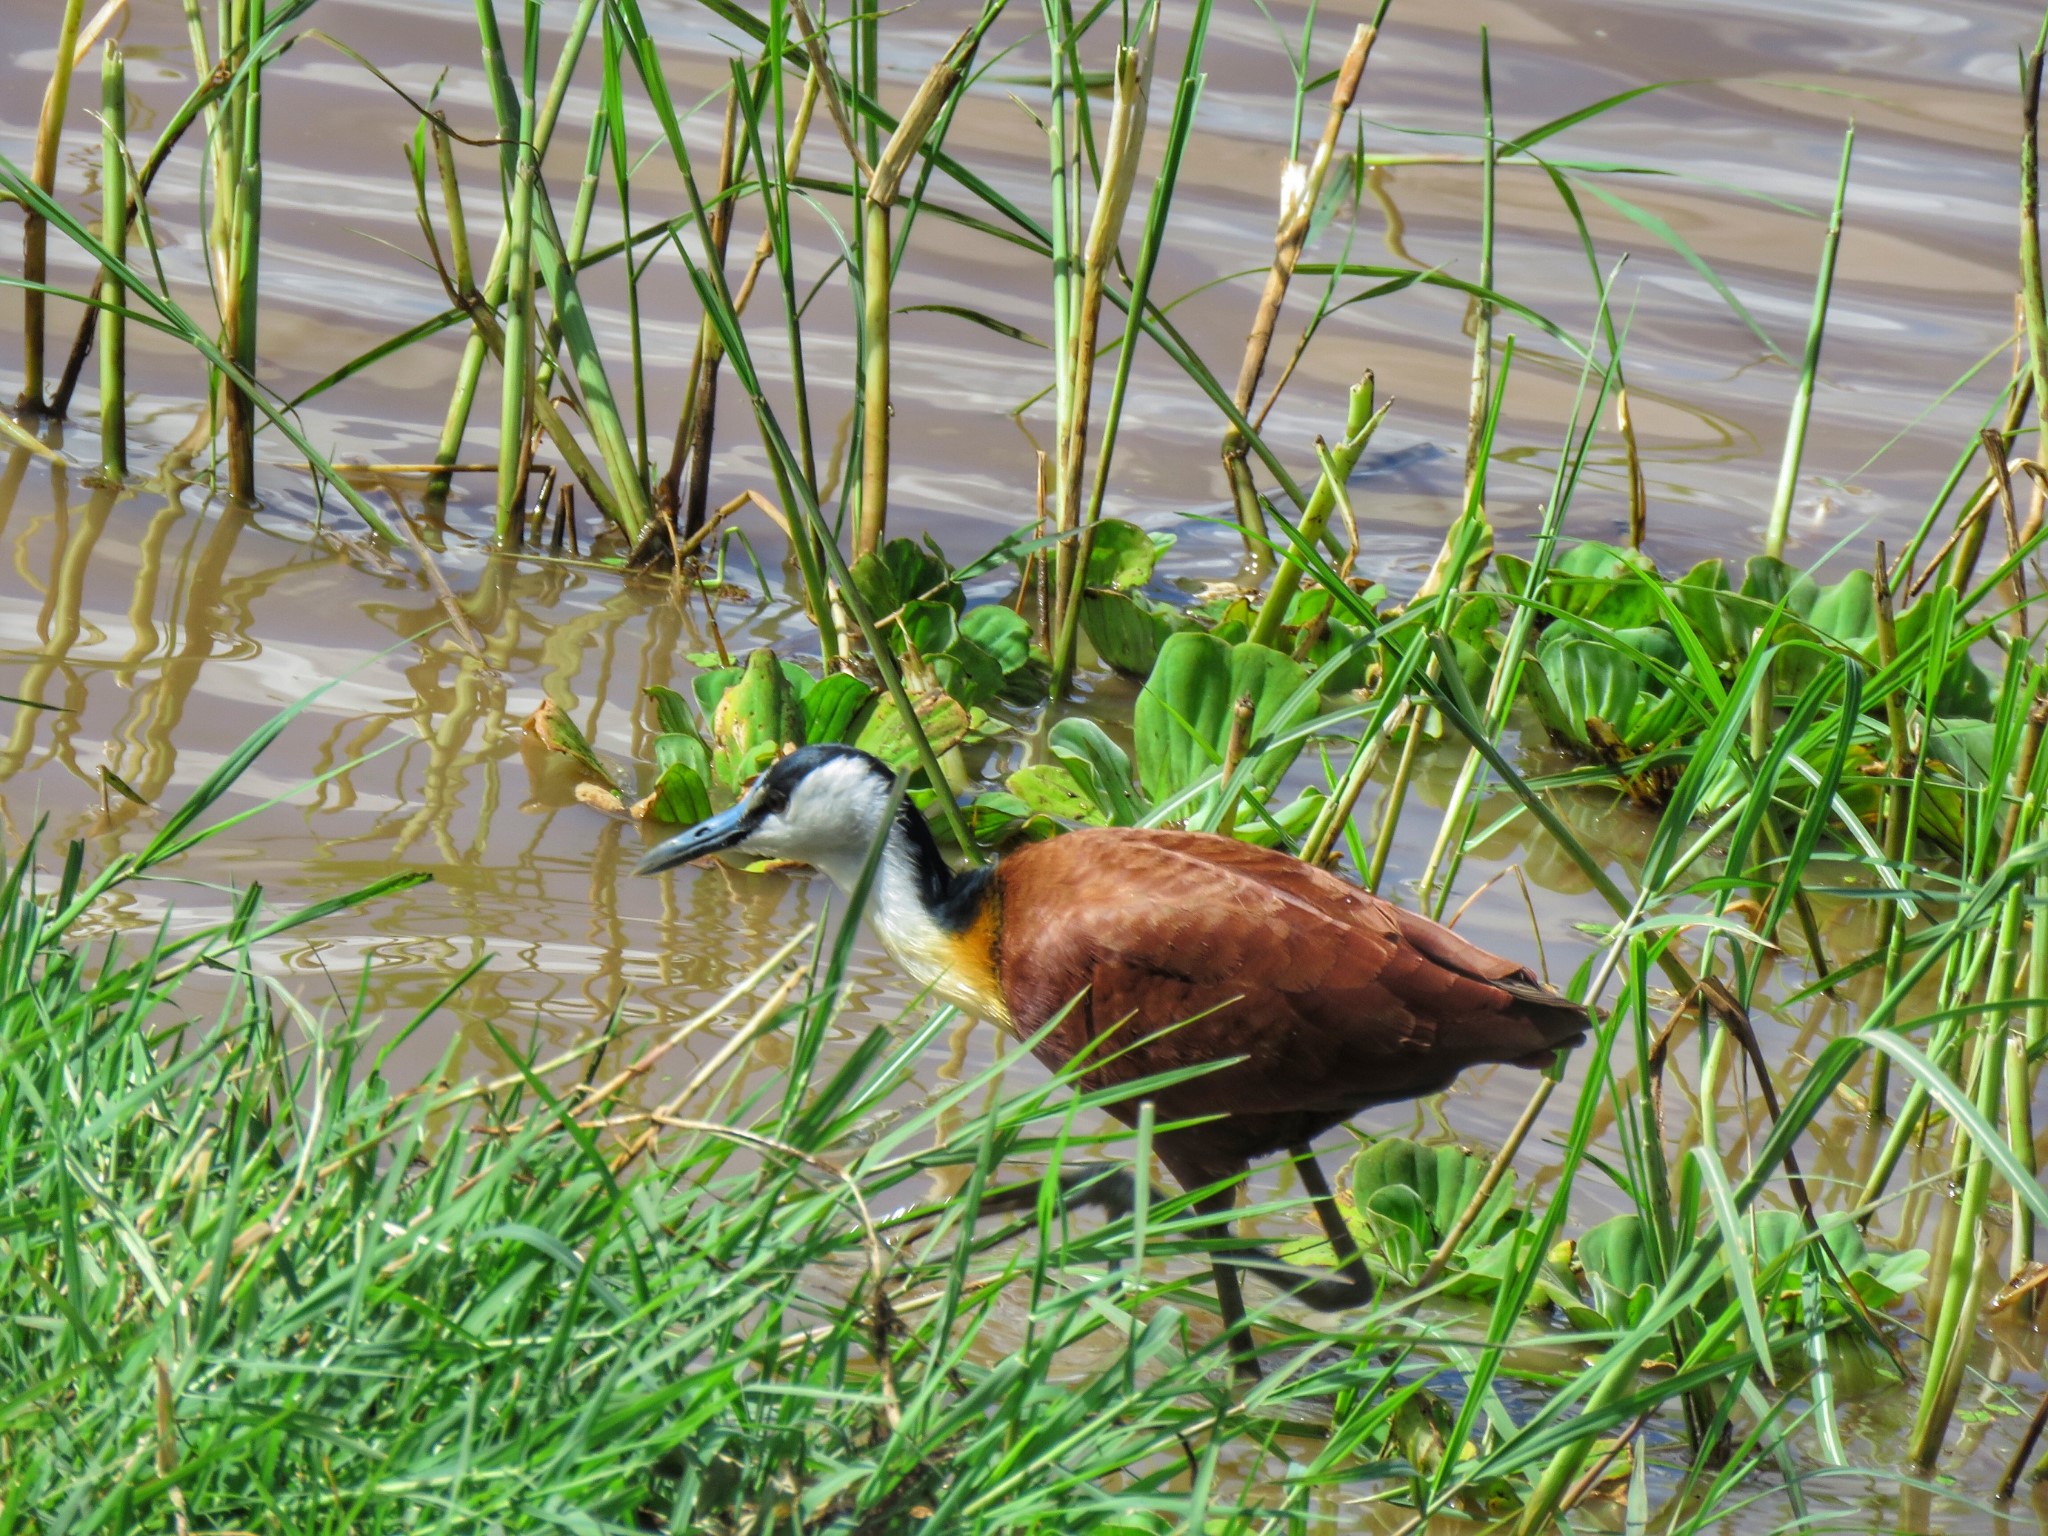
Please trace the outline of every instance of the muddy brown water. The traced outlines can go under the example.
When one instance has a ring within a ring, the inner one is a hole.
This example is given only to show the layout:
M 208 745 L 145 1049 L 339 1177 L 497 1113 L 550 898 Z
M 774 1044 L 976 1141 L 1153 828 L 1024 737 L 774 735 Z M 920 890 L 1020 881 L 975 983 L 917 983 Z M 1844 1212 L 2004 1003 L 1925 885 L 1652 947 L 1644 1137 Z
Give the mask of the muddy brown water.
M 366 972 L 373 1013 L 401 1021 L 475 959 L 489 962 L 402 1059 L 426 1072 L 452 1042 L 464 1071 L 499 1063 L 487 1025 L 567 1046 L 619 1011 L 629 1041 L 704 1005 L 827 907 L 818 879 L 696 870 L 659 882 L 630 876 L 643 836 L 583 808 L 517 728 L 543 696 L 570 708 L 602 751 L 627 759 L 645 745 L 640 689 L 685 682 L 712 641 L 702 608 L 598 566 L 489 555 L 489 487 L 466 479 L 448 508 L 440 566 L 473 607 L 484 659 L 452 641 L 411 557 L 379 547 L 266 436 L 260 508 L 230 508 L 199 485 L 104 488 L 18 453 L 0 463 L 0 691 L 64 707 L 0 716 L 0 816 L 10 857 L 42 820 L 46 851 L 81 836 L 96 860 L 146 839 L 158 813 L 100 807 L 103 765 L 156 805 L 175 803 L 272 711 L 331 685 L 229 797 L 234 812 L 269 804 L 161 883 L 128 891 L 105 924 L 208 923 L 254 882 L 282 907 L 332 896 L 399 869 L 431 872 L 430 883 L 271 946 L 261 961 L 337 1012 Z M 2015 46 L 2033 37 L 2025 6 L 1871 0 L 1395 5 L 1361 97 L 1369 151 L 1430 157 L 1474 149 L 1479 28 L 1490 28 L 1499 124 L 1510 134 L 1625 89 L 1682 79 L 1549 142 L 1548 153 L 1660 173 L 1596 179 L 1683 235 L 1786 354 L 1798 354 L 1846 117 L 1860 140 L 1790 555 L 1840 568 L 1910 534 L 2005 374 L 2015 263 Z M 413 128 L 407 105 L 338 52 L 306 41 L 266 75 L 262 378 L 287 396 L 443 305 L 420 249 L 400 147 Z M 1671 249 L 1589 196 L 1583 200 L 1621 314 L 1650 502 L 1650 550 L 1667 566 L 1758 552 L 1795 377 Z M 1399 402 L 1351 490 L 1365 533 L 1362 567 L 1397 589 L 1419 581 L 1458 502 L 1470 356 L 1457 296 L 1417 289 L 1333 316 L 1272 416 L 1272 438 L 1302 476 L 1362 367 Z M 1009 414 L 1049 382 L 1047 355 L 939 313 L 898 318 L 892 520 L 965 558 L 1028 520 L 1049 407 Z M 1284 43 L 1256 6 L 1225 0 L 1213 20 L 1208 85 L 1154 294 L 1177 295 L 1265 266 L 1292 107 Z M 1224 508 L 1214 415 L 1188 380 L 1147 349 L 1122 431 L 1110 511 L 1183 536 L 1166 572 L 1186 581 L 1232 573 L 1234 542 L 1200 521 Z M 322 0 L 311 22 L 368 55 L 410 92 L 440 89 L 459 129 L 489 133 L 472 9 L 464 0 Z M 303 410 L 308 437 L 344 459 L 393 464 L 430 458 L 457 350 L 445 337 L 376 367 Z M 1543 943 L 1513 879 L 1489 887 L 1462 919 L 1463 932 L 1567 977 L 1606 914 L 1550 853 L 1507 834 L 1464 867 L 1461 897 L 1513 864 L 1528 871 Z M 1477 177 L 1469 165 L 1403 164 L 1382 172 L 1359 220 L 1353 259 L 1476 275 Z M 1490 509 L 1510 544 L 1534 524 L 1572 404 L 1578 365 L 1530 324 L 1502 317 L 1519 346 Z M 1541 170 L 1500 173 L 1498 286 L 1580 336 L 1594 323 L 1596 289 L 1575 232 Z M 1045 148 L 1023 107 L 1043 98 L 1044 56 L 1019 11 L 996 34 L 1013 47 L 964 106 L 949 148 L 1036 215 L 1045 207 Z M 898 303 L 968 305 L 1043 335 L 1049 294 L 1037 259 L 962 227 L 926 220 L 898 279 Z M 2013 1333 L 1985 1337 L 1945 1473 L 1968 1498 L 1985 1497 L 2039 1386 L 2039 1344 Z M 60 0 L 0 6 L 0 151 L 25 166 L 57 32 Z M 146 467 L 189 429 L 203 383 L 189 353 L 141 331 L 130 337 L 136 464 Z M 193 80 L 176 0 L 134 0 L 124 31 L 137 137 L 153 133 Z M 1472 1076 L 1438 1101 L 1368 1116 L 1369 1128 L 1497 1145 L 1532 1083 L 1509 1070 Z M 659 445 L 671 433 L 696 315 L 673 259 L 643 286 L 650 427 Z M 1987 1530 L 2004 1524 L 1963 1500 L 1919 1501 L 1891 1478 L 1855 1474 L 1810 1493 L 1854 1528 Z M 717 621 L 729 648 L 801 635 L 769 528 L 746 525 L 770 572 L 736 561 Z M 806 339 L 821 459 L 844 452 L 852 350 L 843 286 L 828 285 Z M 173 157 L 153 197 L 165 272 L 186 303 L 204 307 L 196 153 Z M 677 100 L 695 104 L 726 79 L 720 27 L 682 0 L 648 0 Z M 1174 317 L 1219 376 L 1234 377 L 1259 277 L 1207 287 Z M 928 3 L 894 16 L 889 92 L 900 101 L 959 24 L 957 6 Z M 1610 431 L 1599 440 L 1567 532 L 1616 538 L 1626 525 L 1626 471 Z M 1910 1400 L 1880 1392 L 1843 1411 L 1852 1463 L 1895 1468 Z M 1457 758 L 1428 760 L 1394 847 L 1395 884 L 1419 874 Z M 62 196 L 96 216 L 94 77 L 81 73 L 59 175 Z M 1773 1011 L 1766 1044 L 1792 1063 L 1853 1021 L 1856 999 Z M 845 1037 L 914 1005 L 901 976 L 864 942 Z M 757 439 L 728 404 L 713 495 L 770 485 Z M 1850 1183 L 1869 1148 L 1847 1104 L 1823 1128 L 1808 1171 Z M 1621 804 L 1577 802 L 1571 814 L 1625 868 L 1646 827 Z M 564 205 L 580 164 L 589 79 L 572 94 L 549 180 Z M 680 209 L 679 181 L 655 155 L 635 187 L 640 220 Z M 463 152 L 472 227 L 486 241 L 496 202 L 485 151 Z M 1000 1045 L 977 1026 L 931 1061 L 935 1079 L 984 1065 Z M 1323 5 L 1314 67 L 1330 68 L 1366 5 Z M 78 466 L 95 462 L 90 381 L 58 441 Z M 11 299 L 0 314 L 0 388 L 14 392 L 19 322 Z M 1119 721 L 1131 690 L 1098 678 L 1076 706 Z M 598 336 L 623 357 L 624 309 L 599 283 Z M 1625 1205 L 1591 1175 L 1574 1196 L 1581 1223 Z M 807 275 L 830 259 L 831 239 L 814 211 L 803 234 Z M 492 456 L 490 397 L 478 407 L 465 458 Z M 1302 278 L 1279 332 L 1286 350 L 1319 280 Z M 83 288 L 90 271 L 54 240 L 53 280 Z M 1016 767 L 1033 749 L 1021 730 L 990 751 L 991 769 Z M 698 153 L 715 154 L 716 109 L 688 123 Z M 1184 15 L 1168 16 L 1161 72 L 1184 44 Z M 1830 943 L 1853 946 L 1855 914 L 1831 911 Z M 1730 1526 L 1765 1530 L 1784 1517 L 1776 1501 Z M 1546 1187 L 1542 1132 L 1523 1176 Z M 1900 1217 L 1924 1241 L 1933 1200 Z M 1722 1086 L 1724 1126 L 1743 1113 L 1734 1082 Z M 655 142 L 647 113 L 633 122 L 636 152 Z M 55 305 L 59 356 L 76 311 Z M 1342 220 L 1309 255 L 1338 255 Z M 1291 36 L 1303 7 L 1271 7 Z M 417 506 L 418 480 L 388 483 Z

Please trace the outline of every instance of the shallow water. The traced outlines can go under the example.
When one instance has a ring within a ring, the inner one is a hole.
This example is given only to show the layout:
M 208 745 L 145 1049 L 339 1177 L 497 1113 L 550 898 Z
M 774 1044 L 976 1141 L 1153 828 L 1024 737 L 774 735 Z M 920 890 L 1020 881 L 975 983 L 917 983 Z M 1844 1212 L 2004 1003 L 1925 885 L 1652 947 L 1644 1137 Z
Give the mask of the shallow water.
M 252 882 L 283 906 L 334 896 L 394 870 L 428 870 L 434 881 L 280 942 L 264 957 L 314 1004 L 353 996 L 367 960 L 373 1010 L 402 1022 L 474 959 L 490 963 L 404 1055 L 410 1071 L 487 1069 L 499 1056 L 490 1028 L 567 1046 L 618 1016 L 629 1040 L 704 1005 L 828 907 L 817 879 L 690 870 L 666 882 L 631 878 L 642 835 L 585 809 L 518 729 L 543 696 L 570 709 L 602 752 L 628 759 L 645 743 L 639 689 L 684 680 L 715 642 L 701 607 L 602 567 L 486 555 L 489 486 L 464 484 L 450 505 L 438 561 L 486 642 L 483 658 L 462 649 L 409 556 L 380 548 L 267 437 L 260 509 L 231 509 L 196 485 L 105 491 L 18 453 L 0 464 L 0 690 L 66 711 L 10 711 L 0 729 L 0 816 L 11 852 L 42 822 L 46 847 L 83 836 L 96 860 L 146 839 L 157 816 L 101 797 L 104 765 L 156 806 L 175 803 L 271 712 L 331 683 L 227 802 L 253 816 L 106 922 L 212 921 Z M 2033 35 L 2024 7 L 1978 3 L 1501 4 L 1443 0 L 1394 12 L 1365 79 L 1366 148 L 1387 155 L 1470 154 L 1477 117 L 1477 30 L 1490 27 L 1498 117 L 1511 134 L 1624 89 L 1684 78 L 1550 141 L 1544 153 L 1664 173 L 1597 180 L 1682 233 L 1785 354 L 1800 348 L 1845 117 L 1859 129 L 1846 230 L 1789 554 L 1844 565 L 1911 534 L 2007 371 L 2015 240 L 2013 47 Z M 263 378 L 287 396 L 443 304 L 420 250 L 402 158 L 411 109 L 341 54 L 305 41 L 266 76 Z M 1758 551 L 1794 377 L 1682 258 L 1592 197 L 1583 198 L 1604 269 L 1629 254 L 1614 283 L 1650 500 L 1650 550 L 1667 566 Z M 1366 535 L 1361 568 L 1399 590 L 1425 572 L 1458 499 L 1470 362 L 1459 296 L 1417 289 L 1334 315 L 1272 416 L 1271 436 L 1298 473 L 1362 367 L 1399 402 L 1351 490 Z M 959 559 L 1030 519 L 1036 450 L 1052 440 L 1048 406 L 1008 415 L 1050 379 L 1045 354 L 940 313 L 897 320 L 892 526 L 930 531 Z M 1213 19 L 1209 81 L 1155 293 L 1176 294 L 1264 266 L 1291 105 L 1279 34 L 1251 5 L 1226 4 Z M 1180 516 L 1225 506 L 1212 413 L 1189 382 L 1147 349 L 1120 443 L 1110 511 L 1183 534 L 1168 571 L 1184 580 L 1233 572 L 1235 540 Z M 420 95 L 436 81 L 459 129 L 488 133 L 472 8 L 463 0 L 324 0 L 312 19 Z M 430 458 L 457 349 L 445 338 L 370 370 L 301 412 L 310 439 L 358 462 Z M 1405 164 L 1381 172 L 1359 223 L 1354 259 L 1476 275 L 1477 176 L 1469 165 Z M 1563 977 L 1589 952 L 1601 909 L 1547 852 L 1503 837 L 1464 867 L 1459 897 L 1520 862 L 1539 893 L 1544 945 L 1511 878 L 1475 901 L 1461 931 Z M 1503 316 L 1519 347 L 1489 510 L 1508 541 L 1533 526 L 1573 404 L 1578 364 L 1531 325 Z M 1498 287 L 1581 336 L 1593 324 L 1598 294 L 1576 233 L 1540 169 L 1501 171 Z M 927 220 L 898 279 L 897 303 L 969 305 L 1042 335 L 1048 298 L 1037 259 L 963 228 Z M 964 105 L 949 148 L 1034 213 L 1045 199 L 1044 145 L 1015 101 L 1041 99 L 1042 49 L 1025 42 Z M 25 165 L 61 4 L 19 0 L 0 9 L 0 150 Z M 135 462 L 148 465 L 191 426 L 201 375 L 172 342 L 131 332 Z M 1984 1496 L 2014 1439 L 2004 1405 L 2039 1393 L 2039 1342 L 2002 1333 L 1978 1363 L 2009 1384 L 1942 1467 L 1965 1495 Z M 1496 1143 L 1524 1105 L 1531 1079 L 1506 1070 L 1473 1076 L 1440 1101 L 1368 1116 L 1369 1128 Z M 135 0 L 125 35 L 139 136 L 191 88 L 191 60 L 175 0 Z M 651 433 L 671 434 L 696 313 L 673 261 L 644 286 Z M 842 288 L 827 287 L 806 341 L 821 459 L 843 444 L 852 354 Z M 166 272 L 188 302 L 204 305 L 194 154 L 173 157 L 152 198 Z M 680 103 L 720 87 L 726 64 L 707 12 L 658 0 L 648 5 Z M 1255 274 L 1203 291 L 1173 317 L 1218 375 L 1233 377 L 1259 284 Z M 731 650 L 798 632 L 780 574 L 737 567 L 717 627 Z M 1856 1484 L 1829 1493 L 1870 1527 L 1990 1530 L 1990 1517 L 1956 1503 L 1904 1510 L 1897 1487 Z M 1626 527 L 1626 470 L 1611 431 L 1597 445 L 1568 533 L 1613 538 Z M 1457 757 L 1445 752 L 1425 769 L 1394 846 L 1395 877 L 1419 873 Z M 1797 1060 L 1852 1018 L 1857 997 L 1763 1019 L 1767 1048 Z M 1885 1466 L 1902 1440 L 1903 1394 L 1849 1406 L 1851 1459 Z M 900 100 L 960 23 L 957 5 L 921 6 L 887 87 Z M 856 966 L 849 1030 L 912 1006 L 904 981 L 870 945 Z M 81 74 L 60 176 L 63 195 L 93 216 L 96 138 Z M 760 448 L 728 404 L 713 497 L 769 484 Z M 1846 1103 L 1810 1158 L 1809 1173 L 1848 1181 L 1868 1148 Z M 1580 802 L 1571 813 L 1624 867 L 1644 828 L 1624 805 Z M 680 185 L 656 156 L 635 189 L 641 220 L 678 209 Z M 463 150 L 472 231 L 489 238 L 489 151 Z M 1366 5 L 1323 6 L 1315 68 L 1329 68 Z M 574 94 L 549 172 L 559 202 L 581 166 Z M 90 380 L 60 441 L 79 465 L 95 461 Z M 934 1073 L 969 1071 L 999 1049 L 990 1030 L 969 1030 Z M 1114 723 L 1128 709 L 1129 687 L 1104 679 L 1081 702 Z M 1281 323 L 1277 368 L 1317 286 L 1304 276 Z M 0 390 L 15 388 L 13 304 L 0 317 Z M 1585 1180 L 1574 1215 L 1589 1223 L 1624 1200 Z M 53 240 L 54 281 L 82 287 L 91 275 Z M 1824 910 L 1832 948 L 1853 953 L 1852 915 Z M 599 339 L 624 353 L 623 310 L 599 309 Z M 691 120 L 692 146 L 716 154 L 716 108 Z M 834 248 L 815 217 L 805 233 L 811 275 Z M 483 403 L 465 457 L 495 452 Z M 76 311 L 58 303 L 52 343 L 60 358 Z M 990 757 L 1012 767 L 1031 749 L 1021 732 Z M 1170 20 L 1162 40 L 1162 76 L 1185 40 Z M 743 214 L 732 243 L 738 268 L 756 233 Z M 1936 1199 L 1902 1218 L 1923 1239 Z M 776 567 L 772 530 L 743 525 Z M 1343 221 L 1308 256 L 1337 257 Z M 1542 1188 L 1540 1132 L 1524 1176 Z M 418 479 L 385 483 L 416 506 Z

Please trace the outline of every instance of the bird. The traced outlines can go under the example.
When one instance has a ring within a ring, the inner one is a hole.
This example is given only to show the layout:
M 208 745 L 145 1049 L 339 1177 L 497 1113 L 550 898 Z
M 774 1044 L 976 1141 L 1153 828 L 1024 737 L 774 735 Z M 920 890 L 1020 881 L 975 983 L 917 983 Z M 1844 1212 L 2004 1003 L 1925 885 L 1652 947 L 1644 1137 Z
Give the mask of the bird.
M 1223 1332 L 1241 1377 L 1259 1374 L 1237 1271 L 1281 1281 L 1299 1301 L 1327 1311 L 1365 1305 L 1375 1282 L 1311 1148 L 1315 1138 L 1370 1108 L 1441 1092 L 1466 1068 L 1496 1062 L 1540 1070 L 1583 1039 L 1589 1013 L 1516 963 L 1291 854 L 1208 833 L 1157 828 L 1083 827 L 1013 849 L 989 865 L 955 871 L 888 765 L 852 746 L 806 745 L 772 763 L 733 806 L 652 847 L 637 868 L 648 875 L 724 851 L 810 865 L 850 892 L 881 845 L 866 912 L 885 949 L 922 989 L 1014 1032 L 1055 1072 L 1079 1058 L 1081 1087 L 1098 1092 L 1191 1068 L 1214 1067 L 1107 1103 L 1116 1118 L 1136 1125 L 1144 1100 L 1155 1105 L 1154 1152 L 1219 1236 L 1211 1258 Z M 1289 1154 L 1339 1263 L 1331 1277 L 1313 1280 L 1231 1233 L 1236 1194 L 1255 1160 Z M 1089 1204 L 1125 1201 L 1093 1171 L 1061 1181 L 1069 1191 L 1095 1180 Z

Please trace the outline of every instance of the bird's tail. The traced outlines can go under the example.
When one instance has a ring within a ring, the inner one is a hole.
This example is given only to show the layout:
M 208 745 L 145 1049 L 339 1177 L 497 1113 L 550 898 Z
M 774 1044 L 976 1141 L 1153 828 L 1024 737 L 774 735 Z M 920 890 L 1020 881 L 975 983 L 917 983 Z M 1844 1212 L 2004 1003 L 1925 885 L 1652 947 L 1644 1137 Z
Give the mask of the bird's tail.
M 1534 980 L 1512 977 L 1492 981 L 1493 985 L 1508 993 L 1520 1006 L 1514 1011 L 1518 1022 L 1528 1025 L 1534 1038 L 1532 1051 L 1513 1059 L 1511 1065 L 1539 1070 L 1553 1065 L 1560 1053 L 1582 1044 L 1591 1021 L 1588 1009 Z

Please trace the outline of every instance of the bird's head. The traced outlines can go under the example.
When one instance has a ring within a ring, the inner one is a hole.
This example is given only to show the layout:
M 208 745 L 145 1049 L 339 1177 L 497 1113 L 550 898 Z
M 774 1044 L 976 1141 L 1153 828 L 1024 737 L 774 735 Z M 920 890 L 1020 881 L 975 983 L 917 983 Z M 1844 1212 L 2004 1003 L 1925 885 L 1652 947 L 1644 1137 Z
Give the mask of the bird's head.
M 772 764 L 734 806 L 653 847 L 637 867 L 641 875 L 657 872 L 730 849 L 752 858 L 791 860 L 816 866 L 844 887 L 856 880 L 869 852 L 888 819 L 895 796 L 895 774 L 874 756 L 844 745 L 805 745 Z

